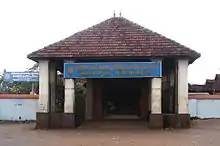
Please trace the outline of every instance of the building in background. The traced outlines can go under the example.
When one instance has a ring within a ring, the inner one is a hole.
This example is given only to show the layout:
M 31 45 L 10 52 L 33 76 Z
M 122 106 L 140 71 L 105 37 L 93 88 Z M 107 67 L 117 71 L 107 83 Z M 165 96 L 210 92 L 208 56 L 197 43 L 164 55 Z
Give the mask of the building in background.
M 197 84 L 191 85 L 189 83 L 189 92 L 192 93 L 199 93 L 206 92 L 212 95 L 213 94 L 220 94 L 220 74 L 216 74 L 215 79 L 211 80 L 213 79 L 207 79 L 205 84 L 203 85 L 195 85 Z

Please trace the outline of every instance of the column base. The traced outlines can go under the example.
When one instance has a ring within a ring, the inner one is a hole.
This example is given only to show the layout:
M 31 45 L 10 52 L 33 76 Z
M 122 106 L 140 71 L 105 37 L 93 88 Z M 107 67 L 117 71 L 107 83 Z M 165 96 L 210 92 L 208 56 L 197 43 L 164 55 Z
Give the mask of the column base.
M 50 113 L 49 128 L 52 129 L 59 129 L 63 127 L 61 127 L 61 123 L 62 115 L 63 113 Z
M 165 124 L 163 125 L 167 128 L 182 128 L 182 129 L 186 128 L 190 128 L 190 115 L 188 114 L 164 114 L 164 122 Z
M 37 112 L 36 115 L 36 124 L 35 128 L 38 129 L 48 129 L 49 127 L 49 113 L 41 113 Z
M 61 127 L 65 129 L 72 129 L 76 127 L 75 124 L 75 114 L 73 113 L 62 113 L 61 123 Z
M 153 129 L 162 129 L 163 127 L 163 114 L 150 114 L 149 121 L 149 127 Z
M 59 129 L 63 128 L 66 129 L 71 129 L 75 128 L 75 114 L 73 113 L 36 113 L 36 124 L 35 128 L 38 129 Z
M 190 115 L 188 114 L 178 114 L 178 121 L 177 128 L 190 128 L 190 122 L 191 124 L 190 119 Z

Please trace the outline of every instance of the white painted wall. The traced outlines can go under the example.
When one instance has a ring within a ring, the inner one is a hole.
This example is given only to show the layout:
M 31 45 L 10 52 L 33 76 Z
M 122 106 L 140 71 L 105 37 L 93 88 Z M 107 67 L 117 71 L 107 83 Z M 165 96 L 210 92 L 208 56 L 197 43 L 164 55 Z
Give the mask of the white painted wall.
M 19 121 L 32 120 L 36 120 L 36 115 L 38 103 L 38 99 L 0 99 L 0 120 Z M 206 118 L 220 118 L 220 100 L 213 100 L 207 99 L 209 100 L 201 99 L 189 99 L 188 103 L 189 107 L 189 113 L 191 117 Z M 21 119 L 18 118 L 20 117 Z
M 197 106 L 198 108 L 197 103 L 198 103 L 196 99 L 192 99 L 188 100 L 189 111 L 190 117 L 197 117 L 198 115 L 198 114 L 197 111 L 198 113 Z
M 220 100 L 204 99 L 200 100 L 202 99 L 190 99 L 189 102 L 189 112 L 191 117 L 206 118 L 220 118 Z
M 32 120 L 36 120 L 36 111 L 38 103 L 38 99 L 0 99 L 0 120 L 18 121 Z M 20 116 L 20 120 L 19 118 Z

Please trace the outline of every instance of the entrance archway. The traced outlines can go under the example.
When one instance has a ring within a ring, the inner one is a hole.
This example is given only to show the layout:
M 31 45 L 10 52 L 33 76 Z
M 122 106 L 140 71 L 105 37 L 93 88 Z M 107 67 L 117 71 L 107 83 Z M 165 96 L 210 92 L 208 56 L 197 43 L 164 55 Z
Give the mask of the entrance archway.
M 141 83 L 142 79 L 130 79 L 124 78 L 126 79 L 104 79 L 103 82 L 102 90 L 103 118 L 106 119 L 137 119 L 140 115 L 140 108 L 139 102 L 140 104 L 141 90 Z

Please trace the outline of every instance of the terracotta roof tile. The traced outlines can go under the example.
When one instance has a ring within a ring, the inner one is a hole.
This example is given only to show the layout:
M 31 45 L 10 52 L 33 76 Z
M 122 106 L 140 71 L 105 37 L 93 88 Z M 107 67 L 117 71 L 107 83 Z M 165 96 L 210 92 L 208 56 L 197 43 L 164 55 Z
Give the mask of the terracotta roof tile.
M 32 59 L 36 58 L 49 57 L 60 57 L 58 58 L 67 57 L 79 58 L 84 57 L 96 57 L 127 56 L 139 56 L 148 57 L 152 56 L 157 57 L 162 57 L 177 56 L 188 57 L 192 62 L 200 56 L 200 54 L 174 41 L 141 26 L 122 17 L 113 17 L 102 22 L 89 28 L 79 32 L 65 39 L 50 45 L 44 48 L 34 52 L 28 55 L 28 58 Z

